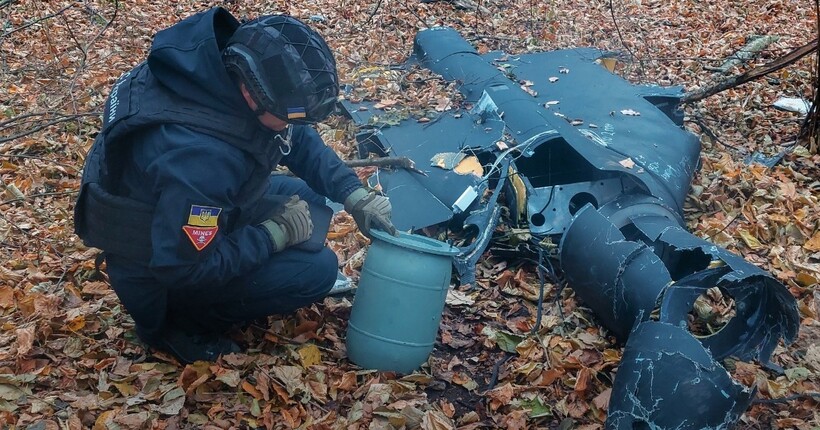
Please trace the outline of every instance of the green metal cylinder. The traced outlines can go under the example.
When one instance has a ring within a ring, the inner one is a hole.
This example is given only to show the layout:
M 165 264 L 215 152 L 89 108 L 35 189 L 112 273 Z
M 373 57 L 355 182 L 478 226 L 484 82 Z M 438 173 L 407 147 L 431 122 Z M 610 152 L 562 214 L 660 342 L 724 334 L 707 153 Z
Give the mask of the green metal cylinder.
M 373 231 L 373 238 L 363 266 L 348 326 L 346 342 L 349 359 L 363 368 L 410 373 L 426 361 L 433 348 L 438 330 L 452 271 L 452 257 L 458 253 L 458 248 L 442 242 L 422 236 L 402 233 L 397 238 L 380 231 Z

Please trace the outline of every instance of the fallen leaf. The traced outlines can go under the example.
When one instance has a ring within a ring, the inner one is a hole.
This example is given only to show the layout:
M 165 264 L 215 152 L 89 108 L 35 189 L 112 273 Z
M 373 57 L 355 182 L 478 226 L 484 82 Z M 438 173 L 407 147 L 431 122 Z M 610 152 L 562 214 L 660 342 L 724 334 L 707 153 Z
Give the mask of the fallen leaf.
M 298 349 L 298 352 L 302 366 L 306 368 L 313 365 L 321 364 L 322 360 L 321 353 L 317 346 L 313 344 L 308 344 Z
M 598 409 L 603 410 L 608 410 L 612 390 L 611 388 L 607 388 L 594 398 L 592 402 Z
M 817 231 L 809 240 L 804 243 L 803 248 L 807 250 L 812 252 L 816 252 L 820 251 L 820 231 Z
M 32 349 L 35 338 L 35 327 L 33 324 L 25 327 L 19 328 L 15 331 L 16 339 L 15 344 L 17 357 L 25 356 Z
M 476 302 L 472 297 L 465 293 L 451 288 L 448 289 L 445 301 L 446 304 L 452 306 L 468 305 L 472 305 Z
M 619 164 L 626 168 L 630 169 L 634 167 L 635 166 L 635 162 L 630 158 L 626 158 L 626 159 L 620 161 Z
M 444 112 L 442 111 L 450 110 L 452 102 L 450 98 L 446 97 L 442 97 L 437 99 L 437 103 L 435 107 L 435 110 L 439 112 Z
M 467 156 L 458 163 L 453 170 L 457 173 L 461 175 L 472 174 L 479 177 L 483 176 L 484 172 L 483 167 L 480 162 L 476 156 Z
M 433 410 L 429 410 L 424 415 L 422 419 L 421 426 L 421 430 L 451 430 L 455 428 L 453 422 L 441 412 Z
M 387 107 L 391 107 L 397 104 L 398 100 L 387 99 L 379 101 L 373 107 L 377 109 L 383 109 Z
M 747 230 L 743 229 L 738 229 L 738 233 L 746 245 L 750 248 L 754 250 L 760 249 L 764 247 L 757 238 L 753 235 Z
M 2 285 L 0 288 L 0 308 L 7 309 L 11 308 L 15 306 L 14 291 L 13 287 L 9 285 Z

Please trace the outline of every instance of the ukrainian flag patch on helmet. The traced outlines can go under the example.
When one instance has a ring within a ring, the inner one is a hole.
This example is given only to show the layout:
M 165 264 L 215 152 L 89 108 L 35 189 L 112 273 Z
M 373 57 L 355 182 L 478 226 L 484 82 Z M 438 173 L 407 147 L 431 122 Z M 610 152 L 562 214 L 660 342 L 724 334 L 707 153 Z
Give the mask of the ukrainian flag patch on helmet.
M 304 107 L 290 107 L 292 108 L 287 108 L 287 118 L 290 119 L 294 119 L 305 118 L 306 116 L 306 111 Z

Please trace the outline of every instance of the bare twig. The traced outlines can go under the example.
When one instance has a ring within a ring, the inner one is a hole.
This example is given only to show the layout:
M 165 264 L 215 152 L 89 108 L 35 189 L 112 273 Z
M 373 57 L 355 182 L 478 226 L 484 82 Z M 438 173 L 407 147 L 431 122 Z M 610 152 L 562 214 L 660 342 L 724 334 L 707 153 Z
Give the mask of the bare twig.
M 87 58 L 86 53 L 93 45 L 113 23 L 117 17 L 119 8 L 119 0 L 114 0 L 114 12 L 110 20 L 108 20 L 104 26 L 88 43 L 85 47 L 81 49 L 84 54 L 79 67 L 77 67 L 73 76 L 69 87 L 69 91 L 74 109 L 74 112 L 77 112 L 76 101 L 74 95 L 74 90 L 78 77 L 85 68 Z
M 64 168 L 70 168 L 80 173 L 81 169 L 75 166 L 67 164 L 62 163 L 58 161 L 44 157 L 26 154 L 0 154 L 0 157 L 12 158 L 16 158 L 31 159 L 43 161 L 48 163 L 57 165 Z
M 66 6 L 56 12 L 46 16 L 37 19 L 29 23 L 19 27 L 15 29 L 10 30 L 0 35 L 0 39 L 4 38 L 14 33 L 25 29 L 44 21 L 59 15 L 71 8 L 77 4 L 77 2 L 71 2 Z
M 381 158 L 346 160 L 343 162 L 349 167 L 368 167 L 372 166 L 379 167 L 398 167 L 408 169 L 415 170 L 415 163 L 410 159 L 406 157 L 381 157 Z
M 720 67 L 704 66 L 704 69 L 725 74 L 734 66 L 741 64 L 755 57 L 758 53 L 762 51 L 769 45 L 779 40 L 779 36 L 758 36 L 754 37 L 750 37 L 745 46 L 727 58 Z
M 82 113 L 67 115 L 47 122 L 17 134 L 7 137 L 0 138 L 0 144 L 18 139 L 25 136 L 35 133 L 47 127 L 78 118 L 86 116 L 96 116 L 100 115 L 100 112 L 90 112 L 88 113 Z M 30 114 L 25 116 L 31 116 Z
M 819 40 L 815 39 L 807 44 L 794 50 L 782 57 L 741 74 L 722 81 L 714 85 L 689 92 L 685 94 L 681 99 L 681 103 L 689 103 L 697 101 L 743 84 L 779 70 L 789 65 L 794 63 L 805 56 L 817 50 Z
M 33 194 L 21 197 L 18 197 L 0 202 L 0 206 L 2 206 L 13 203 L 33 199 L 31 198 L 50 196 L 71 195 L 79 193 L 75 190 L 68 190 L 70 191 L 53 192 Z
M 630 55 L 630 60 L 633 61 L 637 58 L 631 49 L 627 45 L 624 40 L 614 12 L 613 0 L 609 0 L 609 5 L 610 13 L 618 35 L 620 41 L 622 45 L 626 48 Z
M 365 22 L 364 24 L 365 26 L 369 25 L 372 20 L 379 9 L 382 3 L 382 0 L 378 0 L 378 1 L 374 8 L 371 12 L 368 18 Z
M 773 404 L 786 403 L 791 401 L 800 400 L 804 400 L 813 399 L 820 402 L 820 392 L 804 392 L 806 393 L 797 394 L 789 396 L 783 398 L 771 399 L 757 399 L 753 401 L 753 404 Z

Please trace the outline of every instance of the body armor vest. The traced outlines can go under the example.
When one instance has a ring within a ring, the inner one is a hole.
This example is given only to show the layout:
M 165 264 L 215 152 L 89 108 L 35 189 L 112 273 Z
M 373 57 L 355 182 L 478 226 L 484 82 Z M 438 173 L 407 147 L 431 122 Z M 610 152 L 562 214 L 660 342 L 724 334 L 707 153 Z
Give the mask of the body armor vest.
M 142 63 L 118 79 L 106 101 L 102 128 L 86 158 L 80 191 L 74 211 L 76 233 L 87 245 L 146 264 L 151 258 L 151 228 L 154 210 L 153 205 L 114 194 L 130 143 L 129 134 L 163 124 L 178 124 L 195 131 L 210 135 L 252 155 L 254 161 L 250 178 L 240 191 L 236 201 L 241 208 L 262 198 L 268 186 L 267 179 L 281 158 L 281 153 L 272 142 L 275 134 L 261 127 L 253 116 L 231 116 L 183 98 L 164 87 L 152 74 L 146 63 Z

